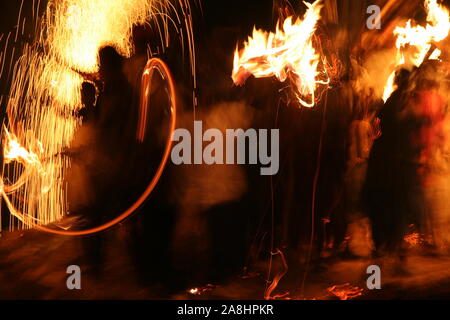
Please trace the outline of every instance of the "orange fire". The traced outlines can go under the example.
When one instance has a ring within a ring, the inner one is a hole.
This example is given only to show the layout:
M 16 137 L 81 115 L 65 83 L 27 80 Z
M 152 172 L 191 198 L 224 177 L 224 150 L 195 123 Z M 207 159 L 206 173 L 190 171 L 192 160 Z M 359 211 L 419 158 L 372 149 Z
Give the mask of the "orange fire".
M 6 140 L 4 146 L 4 159 L 5 163 L 9 163 L 13 161 L 16 161 L 24 165 L 30 164 L 33 165 L 40 165 L 39 156 L 35 153 L 31 151 L 26 150 L 18 141 L 17 137 L 13 134 L 9 132 L 6 128 L 4 128 L 5 136 Z M 42 152 L 42 145 L 39 151 Z
M 424 27 L 419 25 L 413 26 L 409 19 L 404 27 L 398 27 L 394 30 L 394 34 L 397 38 L 396 43 L 397 52 L 396 57 L 396 61 L 393 67 L 394 69 L 390 75 L 384 89 L 383 100 L 386 101 L 396 89 L 394 82 L 395 78 L 395 72 L 402 64 L 406 69 L 415 66 L 420 66 L 426 58 L 435 60 L 440 58 L 441 52 L 438 48 L 433 50 L 432 43 L 440 42 L 448 36 L 450 29 L 450 22 L 449 11 L 443 6 L 438 4 L 436 0 L 425 0 L 425 8 L 427 12 L 427 25 Z
M 123 55 L 129 57 L 132 53 L 131 33 L 133 25 L 146 23 L 149 18 L 153 17 L 167 9 L 167 0 L 152 0 L 148 1 L 134 0 L 66 0 L 62 1 L 50 0 L 44 15 L 37 25 L 35 43 L 25 45 L 22 55 L 16 64 L 9 94 L 10 102 L 7 109 L 9 124 L 3 129 L 5 167 L 1 183 L 3 199 L 8 206 L 11 213 L 22 222 L 21 226 L 28 228 L 60 220 L 69 210 L 66 198 L 65 172 L 70 165 L 70 160 L 63 152 L 69 147 L 81 122 L 76 113 L 82 107 L 80 91 L 83 79 L 78 72 L 93 73 L 99 70 L 98 51 L 102 46 L 112 45 Z
M 244 45 L 240 52 L 237 48 L 234 57 L 234 64 L 232 78 L 236 85 L 243 85 L 250 75 L 259 78 L 275 76 L 279 81 L 284 82 L 289 79 L 294 88 L 294 94 L 300 104 L 306 107 L 313 107 L 316 102 L 316 90 L 318 85 L 326 85 L 330 83 L 326 70 L 319 68 L 321 58 L 314 48 L 312 39 L 316 30 L 322 6 L 321 1 L 317 0 L 312 4 L 304 2 L 308 8 L 303 20 L 298 19 L 294 20 L 292 16 L 287 18 L 283 22 L 279 21 L 275 33 L 254 29 L 253 34 Z

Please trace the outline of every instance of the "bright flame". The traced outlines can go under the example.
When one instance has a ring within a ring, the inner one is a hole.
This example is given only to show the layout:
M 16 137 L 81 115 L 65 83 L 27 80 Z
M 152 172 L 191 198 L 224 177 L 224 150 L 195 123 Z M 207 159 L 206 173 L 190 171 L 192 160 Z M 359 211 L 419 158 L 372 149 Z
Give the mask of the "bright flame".
M 9 126 L 3 130 L 5 143 L 4 151 L 5 165 L 15 162 L 21 163 L 22 167 L 5 167 L 3 180 L 0 184 L 2 195 L 12 214 L 22 221 L 24 227 L 33 227 L 36 223 L 45 224 L 59 220 L 68 210 L 64 178 L 65 171 L 70 165 L 69 159 L 63 155 L 65 149 L 70 146 L 81 119 L 75 116 L 77 110 L 82 108 L 80 91 L 83 79 L 76 71 L 93 73 L 99 70 L 98 50 L 105 45 L 112 45 L 124 56 L 129 57 L 132 53 L 131 33 L 133 25 L 145 23 L 149 18 L 161 12 L 168 5 L 166 0 L 50 0 L 40 26 L 37 40 L 31 45 L 26 45 L 22 56 L 15 66 L 13 80 L 9 95 L 10 99 L 8 110 Z M 13 185 L 6 186 L 6 176 L 13 176 Z M 9 199 L 10 192 L 16 193 Z M 25 142 L 22 146 L 19 141 Z
M 450 29 L 450 23 L 449 12 L 445 7 L 438 4 L 436 0 L 425 0 L 425 8 L 427 12 L 427 24 L 425 27 L 418 25 L 414 27 L 409 19 L 404 27 L 398 27 L 394 30 L 394 34 L 397 38 L 396 42 L 397 54 L 396 58 L 395 69 L 404 64 L 407 66 L 420 66 L 427 57 L 427 54 L 430 54 L 428 59 L 438 60 L 442 52 L 438 49 L 433 50 L 433 52 L 429 52 L 432 48 L 432 43 L 441 41 L 448 36 Z M 385 102 L 396 88 L 394 83 L 395 77 L 395 70 L 391 74 L 385 87 L 383 97 Z
M 295 88 L 294 93 L 300 104 L 306 107 L 313 107 L 316 102 L 316 88 L 318 84 L 328 84 L 329 80 L 325 70 L 318 70 L 320 57 L 313 46 L 312 38 L 316 30 L 322 6 L 318 0 L 311 4 L 304 2 L 308 8 L 303 20 L 298 19 L 294 21 L 293 17 L 288 17 L 282 24 L 280 29 L 281 22 L 279 20 L 275 33 L 254 29 L 253 34 L 244 45 L 244 49 L 240 51 L 236 48 L 232 78 L 236 85 L 243 85 L 248 77 L 252 75 L 257 78 L 270 77 L 275 76 L 279 81 L 284 82 L 289 78 Z
M 9 163 L 13 161 L 16 161 L 24 165 L 36 165 L 40 166 L 41 164 L 39 158 L 37 154 L 31 151 L 26 150 L 18 141 L 17 137 L 13 134 L 9 133 L 9 131 L 4 127 L 6 139 L 4 146 L 4 159 L 5 163 Z

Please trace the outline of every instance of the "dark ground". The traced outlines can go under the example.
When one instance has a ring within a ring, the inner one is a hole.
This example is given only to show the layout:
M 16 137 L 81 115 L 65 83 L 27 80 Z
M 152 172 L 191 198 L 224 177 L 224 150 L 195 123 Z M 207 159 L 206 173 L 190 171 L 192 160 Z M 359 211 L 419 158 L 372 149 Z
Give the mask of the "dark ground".
M 170 291 L 164 283 L 158 283 L 158 274 L 152 274 L 154 285 L 142 285 L 137 278 L 133 263 L 125 247 L 126 238 L 125 225 L 107 234 L 108 248 L 106 252 L 107 257 L 102 271 L 98 274 L 92 271 L 89 265 L 84 262 L 80 239 L 49 236 L 35 231 L 5 233 L 0 240 L 0 299 L 220 299 L 262 299 L 264 294 L 265 276 L 261 274 L 245 279 L 236 274 L 219 283 L 213 283 L 216 287 L 199 295 L 188 294 L 189 288 L 172 285 Z M 388 272 L 382 274 L 382 289 L 370 291 L 365 289 L 359 299 L 442 299 L 450 297 L 450 258 L 441 258 L 411 254 L 406 264 L 410 273 L 396 276 Z M 371 261 L 363 259 L 356 260 L 335 259 L 315 265 L 308 276 L 303 297 L 307 299 L 338 299 L 325 290 L 332 286 L 348 283 L 352 286 L 365 288 L 365 270 Z M 301 267 L 290 266 L 289 272 L 274 293 L 297 292 L 303 275 Z M 66 287 L 66 267 L 72 264 L 79 264 L 82 270 L 82 290 L 69 291 Z M 299 299 L 301 295 L 289 294 L 290 299 Z M 197 283 L 198 288 L 206 287 L 208 283 Z M 385 261 L 386 268 L 382 267 L 382 272 L 389 269 L 389 263 Z M 156 264 L 158 256 L 153 256 Z M 261 262 L 260 267 L 267 266 Z

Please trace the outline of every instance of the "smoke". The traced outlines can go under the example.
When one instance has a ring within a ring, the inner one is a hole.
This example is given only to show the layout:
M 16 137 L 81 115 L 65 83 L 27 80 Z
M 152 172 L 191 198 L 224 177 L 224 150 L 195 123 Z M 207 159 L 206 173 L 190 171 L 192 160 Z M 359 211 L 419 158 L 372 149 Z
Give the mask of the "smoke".
M 385 61 L 393 61 L 396 53 L 394 49 L 387 49 L 385 50 L 380 50 L 369 54 L 360 65 L 355 59 L 351 59 L 351 63 L 353 71 L 353 78 L 354 76 L 353 86 L 354 90 L 361 96 L 369 96 L 372 89 L 374 94 L 374 95 L 380 99 L 383 95 L 383 91 L 390 74 L 392 71 L 392 66 Z
M 248 187 L 246 173 L 240 165 L 203 165 L 184 165 L 173 168 L 173 177 L 171 183 L 173 189 L 171 201 L 173 201 L 178 209 L 178 218 L 175 226 L 172 246 L 174 254 L 175 264 L 184 272 L 192 269 L 193 273 L 202 273 L 208 261 L 211 239 L 208 212 L 211 208 L 238 201 L 246 191 Z M 214 105 L 202 114 L 203 129 L 215 128 L 221 130 L 225 135 L 225 130 L 231 128 L 240 128 L 245 129 L 249 127 L 253 119 L 253 111 L 251 107 L 241 102 L 223 102 Z M 191 113 L 185 113 L 179 121 L 179 127 L 186 128 L 192 132 L 193 121 Z M 229 212 L 229 219 L 231 219 L 233 212 Z M 203 268 L 198 266 L 203 264 Z
M 182 166 L 176 169 L 182 177 L 177 182 L 181 191 L 180 196 L 176 202 L 181 208 L 192 206 L 197 207 L 201 207 L 203 210 L 223 202 L 237 200 L 246 189 L 246 182 L 245 175 L 241 167 L 237 165 L 195 165 L 190 166 Z M 225 136 L 225 129 L 236 128 L 248 129 L 253 118 L 253 113 L 252 108 L 241 102 L 223 102 L 215 105 L 208 110 L 203 118 L 203 129 L 215 128 L 221 130 Z M 181 128 L 185 122 L 186 128 L 192 127 L 192 113 L 184 116 L 180 123 Z

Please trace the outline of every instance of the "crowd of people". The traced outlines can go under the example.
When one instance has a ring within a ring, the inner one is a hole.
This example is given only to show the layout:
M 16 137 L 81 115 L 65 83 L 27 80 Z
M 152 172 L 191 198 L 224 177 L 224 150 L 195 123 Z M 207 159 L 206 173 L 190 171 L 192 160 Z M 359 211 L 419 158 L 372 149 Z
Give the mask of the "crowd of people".
M 448 88 L 445 63 L 429 60 L 411 71 L 404 69 L 399 70 L 396 75 L 396 89 L 385 103 L 379 103 L 376 111 L 363 105 L 358 105 L 360 112 L 350 124 L 348 165 L 345 179 L 346 211 L 348 218 L 350 248 L 356 253 L 358 246 L 355 242 L 361 242 L 361 233 L 365 234 L 366 247 L 371 245 L 377 255 L 392 253 L 403 258 L 409 246 L 418 246 L 423 248 L 429 253 L 445 254 L 449 252 L 450 236 L 450 215 L 446 207 L 449 179 L 449 116 L 447 110 L 447 94 Z

